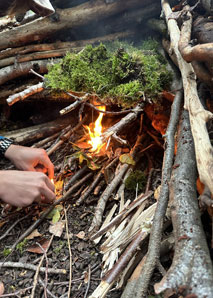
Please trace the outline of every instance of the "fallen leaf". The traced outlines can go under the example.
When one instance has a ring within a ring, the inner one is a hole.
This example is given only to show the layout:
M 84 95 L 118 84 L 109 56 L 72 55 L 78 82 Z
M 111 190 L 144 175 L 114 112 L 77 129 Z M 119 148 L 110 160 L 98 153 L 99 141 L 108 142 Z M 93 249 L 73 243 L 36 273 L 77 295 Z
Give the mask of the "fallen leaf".
M 123 163 L 125 163 L 131 165 L 135 165 L 135 162 L 131 155 L 132 154 L 127 154 L 129 153 L 125 154 L 122 154 L 119 158 L 119 160 Z
M 7 220 L 3 221 L 1 221 L 0 224 L 0 229 L 6 222 L 7 224 Z
M 30 240 L 36 238 L 36 237 L 40 237 L 43 235 L 39 233 L 37 229 L 35 229 L 31 234 L 26 237 L 26 239 Z
M 160 195 L 161 187 L 161 185 L 160 185 L 155 189 L 154 194 L 155 201 L 156 200 L 158 200 Z
M 41 249 L 39 245 L 35 244 L 30 247 L 26 249 L 28 250 L 26 251 L 39 254 L 43 254 L 43 250 Z M 48 247 L 49 243 L 50 240 L 49 240 L 45 238 L 42 239 L 42 240 L 38 242 L 45 251 L 46 251 L 47 247 Z
M 64 226 L 64 224 L 65 226 L 64 221 L 59 221 L 54 224 L 52 224 L 49 228 L 49 232 L 55 236 L 57 237 L 61 237 L 61 236 L 63 232 Z
M 74 236 L 78 237 L 80 239 L 84 239 L 85 235 L 85 232 L 84 231 L 80 231 L 79 233 Z
M 25 271 L 23 271 L 18 275 L 21 277 L 25 276 L 27 273 L 26 269 Z
M 4 286 L 3 282 L 0 281 L 0 296 L 4 294 Z
M 85 271 L 83 272 L 84 278 L 84 283 L 88 283 L 89 277 L 89 275 L 87 271 Z
M 81 149 L 87 149 L 91 148 L 91 145 L 86 142 L 79 142 L 74 144 L 76 144 L 76 146 L 77 146 Z
M 47 217 L 48 219 L 52 219 L 52 222 L 53 224 L 59 221 L 60 217 L 60 213 L 63 208 L 64 207 L 60 205 L 56 205 L 58 206 L 54 206 L 56 207 L 49 213 Z

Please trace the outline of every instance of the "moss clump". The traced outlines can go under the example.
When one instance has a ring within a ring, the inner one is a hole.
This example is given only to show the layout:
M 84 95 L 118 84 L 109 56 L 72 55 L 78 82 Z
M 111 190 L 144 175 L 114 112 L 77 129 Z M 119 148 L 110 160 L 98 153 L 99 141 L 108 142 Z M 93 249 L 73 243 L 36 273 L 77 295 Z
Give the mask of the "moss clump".
M 146 176 L 143 171 L 137 170 L 135 171 L 134 171 L 129 175 L 125 181 L 125 187 L 129 190 L 135 190 L 138 184 L 138 189 L 140 190 L 144 189 L 144 188 L 146 184 Z
M 145 92 L 146 97 L 155 97 L 163 88 L 167 88 L 171 79 L 171 75 L 166 68 L 165 62 L 156 50 L 156 42 L 150 40 L 143 44 L 141 48 L 136 48 L 130 45 L 123 44 L 123 48 L 119 42 L 115 51 L 115 44 L 105 45 L 101 44 L 97 47 L 87 46 L 84 50 L 77 54 L 69 53 L 63 58 L 61 62 L 50 67 L 49 72 L 46 76 L 46 85 L 54 90 L 94 92 L 102 97 L 111 98 L 113 102 L 124 107 L 129 107 L 134 106 Z
M 20 254 L 23 254 L 25 248 L 27 244 L 28 239 L 27 241 L 26 237 L 24 240 L 16 245 L 16 249 L 18 250 Z

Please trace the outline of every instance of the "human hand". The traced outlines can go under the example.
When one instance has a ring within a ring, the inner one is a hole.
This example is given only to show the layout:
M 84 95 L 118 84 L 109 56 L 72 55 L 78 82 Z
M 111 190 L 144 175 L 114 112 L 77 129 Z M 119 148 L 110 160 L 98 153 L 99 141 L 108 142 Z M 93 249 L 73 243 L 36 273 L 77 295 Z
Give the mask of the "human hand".
M 0 197 L 4 202 L 17 207 L 25 207 L 31 204 L 35 201 L 35 202 L 39 202 L 43 201 L 47 202 L 51 202 L 55 199 L 55 195 L 54 191 L 55 189 L 53 184 L 50 180 L 45 174 L 40 172 L 18 171 L 6 170 L 8 171 L 0 171 Z
M 9 159 L 16 167 L 18 169 L 25 171 L 47 171 L 50 179 L 54 178 L 54 167 L 47 154 L 45 150 L 43 149 L 34 148 L 22 146 L 15 145 L 11 144 L 5 153 L 5 157 Z

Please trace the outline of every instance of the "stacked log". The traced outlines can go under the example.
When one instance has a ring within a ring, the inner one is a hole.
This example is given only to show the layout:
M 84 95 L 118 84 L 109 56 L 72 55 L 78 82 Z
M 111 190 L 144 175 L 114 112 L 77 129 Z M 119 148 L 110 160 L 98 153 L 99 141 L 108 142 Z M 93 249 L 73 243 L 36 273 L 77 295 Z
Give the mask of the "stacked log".
M 78 206 L 97 186 L 101 186 L 101 177 L 106 174 L 106 168 L 116 165 L 116 173 L 104 190 L 97 205 L 89 236 L 95 241 L 109 231 L 116 234 L 123 224 L 123 229 L 128 235 L 128 241 L 119 234 L 118 240 L 122 242 L 118 249 L 113 238 L 109 236 L 102 248 L 105 254 L 110 241 L 112 247 L 122 252 L 117 262 L 113 258 L 113 266 L 107 271 L 100 284 L 90 297 L 104 297 L 119 278 L 124 282 L 130 275 L 130 267 L 134 265 L 135 270 L 121 297 L 126 298 L 134 295 L 138 298 L 147 297 L 147 291 L 154 269 L 158 269 L 164 277 L 155 287 L 156 294 L 167 290 L 167 298 L 175 293 L 182 294 L 180 290 L 184 285 L 184 294 L 193 297 L 212 297 L 213 293 L 212 281 L 213 277 L 211 262 L 199 215 L 195 183 L 197 166 L 200 179 L 208 193 L 213 194 L 212 171 L 213 163 L 212 154 L 213 150 L 205 124 L 213 118 L 212 113 L 206 110 L 199 97 L 198 83 L 204 82 L 209 97 L 211 96 L 213 76 L 212 60 L 213 54 L 212 23 L 204 16 L 192 16 L 198 4 L 190 7 L 181 2 L 172 10 L 167 0 L 152 3 L 148 0 L 114 1 L 96 0 L 84 2 L 66 9 L 58 8 L 55 15 L 50 18 L 37 18 L 32 21 L 15 26 L 11 29 L 5 29 L 0 34 L 0 83 L 2 90 L 0 94 L 0 103 L 5 105 L 7 97 L 10 104 L 40 92 L 42 97 L 46 96 L 48 91 L 44 89 L 42 74 L 47 72 L 48 65 L 65 55 L 67 51 L 80 51 L 86 44 L 135 37 L 147 33 L 148 27 L 144 25 L 148 19 L 158 17 L 162 6 L 167 33 L 162 35 L 164 48 L 179 69 L 181 76 L 178 81 L 169 124 L 165 136 L 165 149 L 160 194 L 157 202 L 145 210 L 144 200 L 153 194 L 148 185 L 144 195 L 137 197 L 133 203 L 124 207 L 122 179 L 129 175 L 130 165 L 121 163 L 117 157 L 106 162 L 101 171 L 94 175 L 86 166 L 74 175 L 65 189 L 66 193 L 57 203 L 66 201 L 72 194 L 79 195 L 78 188 L 94 176 L 92 184 L 84 189 L 77 202 Z M 48 154 L 50 155 L 69 139 L 73 133 L 84 123 L 85 119 L 75 126 L 65 118 L 57 122 L 28 129 L 18 133 L 12 131 L 8 136 L 16 139 L 23 144 L 45 138 L 33 146 L 42 146 L 50 142 Z M 165 227 L 166 212 L 170 209 L 174 229 L 175 247 L 175 254 L 171 268 L 166 272 L 160 262 L 162 233 Z M 112 127 L 105 131 L 102 138 L 111 141 L 111 137 L 122 143 L 122 139 L 115 134 L 139 117 L 145 104 L 137 106 Z M 113 220 L 114 206 L 106 224 L 98 231 L 101 225 L 103 213 L 108 199 L 118 186 L 117 196 L 121 199 L 120 212 Z M 71 96 L 74 103 L 62 110 L 62 114 L 86 103 L 88 94 L 74 94 L 66 93 L 69 102 Z M 145 138 L 143 133 L 139 133 L 138 138 L 129 155 L 135 159 L 142 142 Z M 24 84 L 19 87 L 16 96 L 9 90 L 12 83 L 22 76 L 26 78 Z M 139 253 L 137 248 L 142 246 L 146 237 L 150 232 L 150 239 L 147 252 Z M 210 15 L 212 12 L 212 1 L 202 0 L 203 7 Z M 179 121 L 177 157 L 175 159 L 175 137 Z M 20 241 L 41 222 L 37 222 L 18 240 Z M 182 97 L 184 97 L 184 107 L 180 123 L 179 118 Z M 41 217 L 41 221 L 55 207 L 51 206 Z M 29 87 L 36 71 L 38 79 Z M 199 281 L 205 275 L 205 285 Z M 144 214 L 149 216 L 144 221 L 141 219 Z M 135 228 L 131 235 L 130 226 Z M 137 224 L 137 217 L 142 220 Z M 70 162 L 77 158 L 72 156 Z M 84 31 L 88 35 L 86 40 Z M 170 208 L 167 207 L 170 199 Z M 188 266 L 183 264 L 182 259 Z M 66 40 L 67 35 L 71 36 Z

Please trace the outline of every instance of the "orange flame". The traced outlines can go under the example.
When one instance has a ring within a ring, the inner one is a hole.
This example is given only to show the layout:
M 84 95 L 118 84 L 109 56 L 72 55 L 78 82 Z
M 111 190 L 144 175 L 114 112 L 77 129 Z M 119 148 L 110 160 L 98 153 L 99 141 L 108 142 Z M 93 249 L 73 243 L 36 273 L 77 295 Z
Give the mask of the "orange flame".
M 95 123 L 90 123 L 89 126 L 85 126 L 87 129 L 89 133 L 90 139 L 88 142 L 92 147 L 89 151 L 94 152 L 99 153 L 104 144 L 102 141 L 101 136 L 103 128 L 101 122 L 102 122 L 103 114 L 104 113 L 99 113 L 99 115 Z M 97 108 L 101 111 L 105 111 L 106 109 L 106 107 L 104 106 L 100 106 Z

